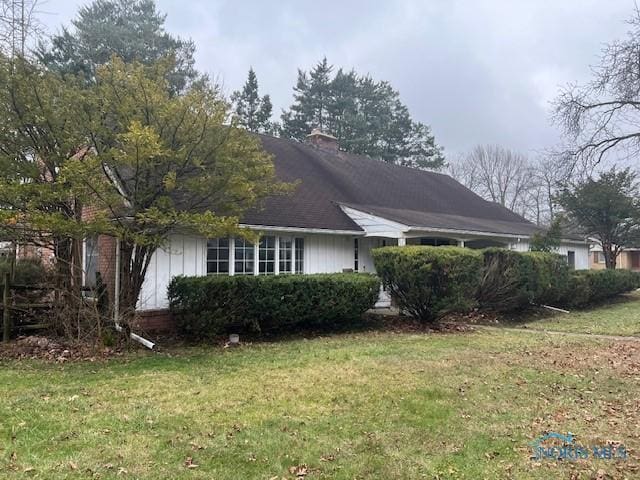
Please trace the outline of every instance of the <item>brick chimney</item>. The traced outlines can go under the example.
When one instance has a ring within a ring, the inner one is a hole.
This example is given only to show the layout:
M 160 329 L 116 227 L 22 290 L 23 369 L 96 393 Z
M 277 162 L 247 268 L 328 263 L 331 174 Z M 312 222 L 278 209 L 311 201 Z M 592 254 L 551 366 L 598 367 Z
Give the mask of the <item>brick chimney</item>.
M 337 138 L 329 134 L 322 132 L 320 129 L 314 128 L 311 132 L 306 138 L 308 143 L 316 147 L 326 151 L 334 152 L 338 152 L 339 148 L 338 142 Z

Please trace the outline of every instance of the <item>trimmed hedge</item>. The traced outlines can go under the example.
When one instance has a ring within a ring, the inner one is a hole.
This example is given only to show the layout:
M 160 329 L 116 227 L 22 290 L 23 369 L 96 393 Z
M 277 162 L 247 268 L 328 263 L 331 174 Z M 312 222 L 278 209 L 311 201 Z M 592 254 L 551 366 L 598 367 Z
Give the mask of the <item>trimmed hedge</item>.
M 570 279 L 569 286 L 563 299 L 564 306 L 575 308 L 576 307 L 583 307 L 592 303 L 596 303 L 615 296 L 640 288 L 640 273 L 622 269 L 618 270 L 591 270 L 577 271 L 573 273 Z
M 498 248 L 490 248 L 482 251 L 484 264 L 476 296 L 480 307 L 500 311 L 512 311 L 527 308 L 531 303 L 542 304 L 557 304 L 565 297 L 570 278 L 570 270 L 564 257 L 554 253 L 538 252 L 528 252 L 524 253 Z
M 456 247 L 406 246 L 404 247 L 386 247 L 374 249 L 372 253 L 377 273 L 400 309 L 425 322 L 433 322 L 447 313 L 454 311 L 463 311 L 472 308 L 476 304 L 474 294 L 478 284 L 483 257 L 479 251 Z
M 175 277 L 170 284 L 168 290 L 171 311 L 177 321 L 178 328 L 183 334 L 200 337 L 209 337 L 223 333 L 251 330 L 261 331 L 325 326 L 358 320 L 364 312 L 374 306 L 379 294 L 380 283 L 377 277 L 369 274 L 345 273 L 339 274 L 256 276 Z
M 555 253 L 539 252 L 518 252 L 496 248 L 491 248 L 480 251 L 454 247 L 410 247 L 386 247 L 373 250 L 373 256 L 377 272 L 400 309 L 425 322 L 431 322 L 452 311 L 467 311 L 477 305 L 481 308 L 506 312 L 529 308 L 533 304 L 572 308 L 584 306 L 604 300 L 640 287 L 640 273 L 623 270 L 587 271 L 574 271 L 570 269 L 564 257 Z

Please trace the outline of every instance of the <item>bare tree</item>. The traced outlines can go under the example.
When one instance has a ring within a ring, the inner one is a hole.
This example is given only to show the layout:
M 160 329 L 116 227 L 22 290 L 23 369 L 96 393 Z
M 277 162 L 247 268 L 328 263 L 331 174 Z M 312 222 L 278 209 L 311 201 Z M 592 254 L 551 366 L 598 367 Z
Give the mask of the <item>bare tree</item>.
M 525 155 L 497 145 L 481 145 L 476 147 L 468 154 L 456 162 L 452 162 L 448 172 L 460 182 L 487 200 L 492 201 L 523 215 L 527 215 L 529 211 L 531 190 L 533 186 L 533 170 L 529 161 Z
M 604 47 L 599 64 L 593 68 L 593 78 L 589 83 L 582 85 L 573 84 L 562 89 L 554 105 L 554 119 L 563 129 L 568 143 L 562 149 L 572 169 L 581 169 L 589 172 L 604 160 L 613 159 L 618 162 L 631 160 L 637 165 L 640 147 L 640 11 L 637 7 L 634 15 L 628 22 L 630 28 L 625 39 L 612 42 Z
M 39 0 L 0 0 L 0 51 L 9 56 L 19 55 L 23 57 L 27 56 L 29 42 L 37 40 L 44 32 L 44 25 L 37 19 L 39 12 L 38 8 L 40 4 Z

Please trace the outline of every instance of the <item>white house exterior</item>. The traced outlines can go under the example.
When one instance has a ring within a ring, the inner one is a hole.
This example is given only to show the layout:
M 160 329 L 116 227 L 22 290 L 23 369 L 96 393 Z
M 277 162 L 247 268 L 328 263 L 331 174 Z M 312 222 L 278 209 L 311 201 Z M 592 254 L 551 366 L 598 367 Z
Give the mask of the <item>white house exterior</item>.
M 221 247 L 220 241 L 185 235 L 173 235 L 168 247 L 157 252 L 151 261 L 139 302 L 139 310 L 155 310 L 168 308 L 167 287 L 172 278 L 179 275 L 195 276 L 213 274 L 237 275 L 300 274 L 331 273 L 350 271 L 375 273 L 371 252 L 373 248 L 392 245 L 446 244 L 479 248 L 486 246 L 501 246 L 517 251 L 529 251 L 529 238 L 517 235 L 497 234 L 469 230 L 418 229 L 379 217 L 348 207 L 342 206 L 343 211 L 361 227 L 361 231 L 325 231 L 310 229 L 287 229 L 264 226 L 250 226 L 261 233 L 261 243 L 248 246 L 244 240 L 224 239 Z M 585 241 L 566 239 L 558 250 L 559 254 L 567 256 L 576 269 L 589 269 L 589 248 Z M 387 306 L 388 298 L 382 293 L 378 306 Z
M 388 245 L 456 245 L 471 248 L 498 246 L 519 251 L 528 251 L 531 237 L 541 230 L 520 216 L 499 205 L 484 200 L 447 175 L 398 166 L 361 156 L 339 151 L 335 138 L 315 131 L 307 144 L 260 135 L 265 150 L 272 155 L 277 176 L 281 181 L 297 183 L 292 195 L 268 197 L 260 206 L 244 215 L 241 225 L 260 233 L 260 243 L 253 245 L 241 238 L 208 239 L 185 233 L 172 235 L 166 247 L 157 251 L 150 262 L 138 304 L 138 310 L 148 318 L 167 316 L 167 288 L 173 277 L 180 275 L 265 275 L 329 273 L 351 271 L 375 273 L 371 249 Z M 104 278 L 112 278 L 114 271 L 114 239 L 102 236 L 92 249 L 85 248 L 85 268 L 96 261 Z M 566 256 L 570 265 L 578 269 L 589 269 L 589 248 L 584 238 L 566 237 L 558 251 Z M 388 297 L 382 294 L 378 305 L 388 304 Z M 126 190 L 126 183 L 116 185 Z

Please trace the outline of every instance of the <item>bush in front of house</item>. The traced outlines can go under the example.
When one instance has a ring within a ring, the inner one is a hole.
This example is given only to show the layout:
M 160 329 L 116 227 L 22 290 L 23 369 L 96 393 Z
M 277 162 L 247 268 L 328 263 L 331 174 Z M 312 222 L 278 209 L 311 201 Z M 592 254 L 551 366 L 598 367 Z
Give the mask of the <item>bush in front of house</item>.
M 386 247 L 374 249 L 372 253 L 377 273 L 399 308 L 426 323 L 434 322 L 449 312 L 470 310 L 475 304 L 475 295 L 482 266 L 482 255 L 479 251 L 457 247 L 404 246 L 406 247 Z
M 10 283 L 20 285 L 36 285 L 45 283 L 48 278 L 48 272 L 42 261 L 38 258 L 26 258 L 15 261 L 13 268 L 13 277 Z M 11 259 L 5 257 L 0 259 L 0 284 L 4 284 L 4 277 L 5 273 L 11 273 Z
M 369 274 L 342 273 L 336 274 L 260 276 L 231 276 L 175 277 L 169 285 L 168 294 L 171 312 L 176 319 L 179 330 L 185 335 L 202 338 L 229 332 L 291 330 L 302 328 L 325 327 L 359 320 L 364 312 L 374 306 L 379 294 L 380 282 L 377 277 Z
M 529 305 L 533 300 L 532 280 L 534 272 L 531 259 L 518 252 L 497 248 L 489 248 L 482 251 L 483 261 L 482 271 L 476 295 L 480 307 L 502 312 L 517 310 Z
M 630 291 L 640 288 L 640 273 L 622 269 L 616 270 L 587 270 L 572 272 L 569 287 L 565 293 L 562 303 L 566 306 L 571 308 L 582 307 L 605 300 Z

